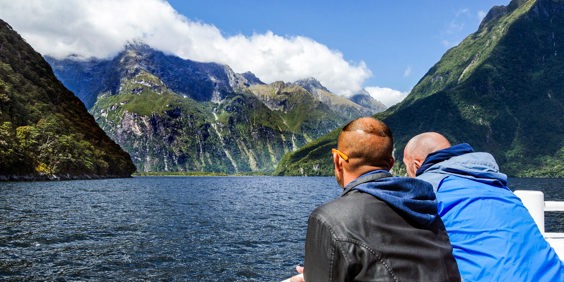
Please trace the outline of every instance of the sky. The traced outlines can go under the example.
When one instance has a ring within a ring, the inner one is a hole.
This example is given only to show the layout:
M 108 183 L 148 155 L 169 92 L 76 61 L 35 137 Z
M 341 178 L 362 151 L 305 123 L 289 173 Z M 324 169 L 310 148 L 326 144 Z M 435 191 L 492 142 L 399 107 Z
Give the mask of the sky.
M 510 0 L 435 0 L 431 1 L 373 0 L 340 1 L 334 0 L 201 0 L 28 0 L 24 1 L 0 0 L 0 19 L 6 21 L 39 53 L 60 58 L 72 55 L 76 58 L 112 58 L 129 42 L 143 42 L 156 49 L 190 60 L 226 64 L 239 73 L 250 71 L 266 83 L 277 81 L 291 82 L 313 76 L 335 94 L 348 96 L 364 89 L 377 99 L 389 106 L 401 101 L 432 66 L 439 61 L 442 55 L 478 29 L 481 20 L 493 6 L 509 4 Z

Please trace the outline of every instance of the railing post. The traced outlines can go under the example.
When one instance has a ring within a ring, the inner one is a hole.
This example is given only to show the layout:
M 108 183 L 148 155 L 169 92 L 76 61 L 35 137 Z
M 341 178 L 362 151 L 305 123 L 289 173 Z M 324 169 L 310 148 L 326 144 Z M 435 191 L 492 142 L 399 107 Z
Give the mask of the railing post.
M 517 190 L 513 192 L 520 198 L 524 205 L 528 210 L 538 227 L 542 234 L 546 233 L 545 232 L 544 219 L 545 206 L 544 197 L 544 193 L 541 191 L 521 190 Z

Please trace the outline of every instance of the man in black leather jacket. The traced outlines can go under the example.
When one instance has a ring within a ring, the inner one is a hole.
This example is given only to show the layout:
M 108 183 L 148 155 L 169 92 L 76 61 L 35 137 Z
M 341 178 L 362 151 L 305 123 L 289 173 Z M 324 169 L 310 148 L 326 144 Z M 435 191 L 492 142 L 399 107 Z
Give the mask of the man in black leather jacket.
M 395 161 L 392 156 L 393 144 L 391 130 L 382 122 L 369 116 L 352 121 L 344 127 L 338 136 L 338 149 L 333 149 L 333 158 L 335 175 L 338 183 L 344 190 L 342 196 L 315 209 L 309 217 L 305 249 L 304 277 L 306 282 L 359 281 L 423 281 L 428 282 L 451 281 L 460 281 L 460 277 L 447 234 L 437 211 L 435 196 L 431 185 L 420 180 L 403 177 L 393 177 L 388 171 Z M 300 281 L 294 277 L 292 281 Z

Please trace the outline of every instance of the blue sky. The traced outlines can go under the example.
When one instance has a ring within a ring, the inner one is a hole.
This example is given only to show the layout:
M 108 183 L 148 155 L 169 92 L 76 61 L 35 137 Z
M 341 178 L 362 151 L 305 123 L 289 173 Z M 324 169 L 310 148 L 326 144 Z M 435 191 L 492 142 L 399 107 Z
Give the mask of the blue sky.
M 116 0 L 32 0 L 22 1 L 0 0 L 0 18 L 8 22 L 40 53 L 61 58 L 73 54 L 83 57 L 111 57 L 121 50 L 126 42 L 135 40 L 144 42 L 157 49 L 196 61 L 212 61 L 230 65 L 236 72 L 251 71 L 268 84 L 276 80 L 291 81 L 314 76 L 336 94 L 349 95 L 363 88 L 388 106 L 401 100 L 426 72 L 444 53 L 478 28 L 481 19 L 493 5 L 508 5 L 510 0 L 479 0 L 392 1 L 374 0 L 340 1 L 252 0 Z

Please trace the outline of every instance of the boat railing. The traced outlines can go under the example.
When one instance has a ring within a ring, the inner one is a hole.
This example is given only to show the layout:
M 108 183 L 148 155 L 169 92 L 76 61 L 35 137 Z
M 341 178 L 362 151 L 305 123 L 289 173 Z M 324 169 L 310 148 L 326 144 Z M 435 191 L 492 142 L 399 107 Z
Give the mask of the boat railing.
M 514 192 L 521 200 L 535 221 L 539 229 L 547 241 L 557 253 L 560 259 L 564 261 L 564 232 L 545 232 L 545 212 L 564 212 L 564 201 L 544 201 L 544 194 L 542 191 L 526 190 L 516 190 Z
M 545 211 L 564 211 L 564 201 L 545 201 Z

